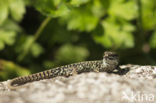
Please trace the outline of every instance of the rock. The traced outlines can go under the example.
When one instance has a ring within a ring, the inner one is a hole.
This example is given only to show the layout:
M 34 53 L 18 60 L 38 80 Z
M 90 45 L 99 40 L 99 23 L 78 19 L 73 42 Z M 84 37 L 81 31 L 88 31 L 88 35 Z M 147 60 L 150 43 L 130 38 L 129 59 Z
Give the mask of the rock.
M 67 78 L 63 77 L 55 77 L 57 78 L 43 80 L 30 83 L 28 83 L 15 91 L 10 91 L 7 87 L 7 85 L 8 81 L 7 81 L 0 83 L 0 103 L 134 103 L 132 102 L 139 103 L 155 103 L 156 99 L 156 67 L 154 66 L 150 66 L 128 65 L 123 65 L 122 67 L 121 65 L 122 72 L 106 73 L 105 72 L 101 73 L 85 73 Z

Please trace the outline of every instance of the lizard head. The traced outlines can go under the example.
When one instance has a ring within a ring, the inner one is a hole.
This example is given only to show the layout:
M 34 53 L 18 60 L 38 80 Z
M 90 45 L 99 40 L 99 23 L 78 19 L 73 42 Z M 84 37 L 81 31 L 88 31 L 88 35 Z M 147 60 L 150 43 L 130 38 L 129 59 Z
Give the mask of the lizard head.
M 106 51 L 105 53 L 104 51 L 103 62 L 103 66 L 112 65 L 117 66 L 119 62 L 119 58 L 118 54 L 114 52 Z

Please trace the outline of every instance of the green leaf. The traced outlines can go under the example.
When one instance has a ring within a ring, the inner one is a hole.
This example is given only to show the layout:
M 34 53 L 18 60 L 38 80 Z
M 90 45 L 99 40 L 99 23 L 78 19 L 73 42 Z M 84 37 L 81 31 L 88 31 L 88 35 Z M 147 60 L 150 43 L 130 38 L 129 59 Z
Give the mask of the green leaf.
M 61 0 L 36 0 L 32 2 L 32 5 L 34 5 L 36 9 L 42 13 L 42 14 L 54 17 L 57 17 L 62 16 L 68 14 L 69 10 L 69 9 L 65 1 Z
M 156 48 L 156 30 L 152 35 L 150 39 L 150 44 L 151 48 Z
M 6 44 L 7 45 L 13 45 L 13 44 L 15 40 L 16 32 L 12 31 L 5 31 L 0 29 L 0 50 L 4 49 L 4 45 Z
M 75 6 L 79 6 L 83 4 L 87 3 L 91 0 L 71 0 L 70 4 Z
M 22 29 L 15 21 L 9 19 L 5 20 L 5 21 L 2 26 L 3 29 L 6 30 L 18 32 L 21 32 L 22 30 Z
M 64 21 L 67 22 L 67 28 L 70 30 L 74 30 L 85 31 L 89 32 L 93 30 L 93 28 L 94 30 L 97 24 L 99 19 L 97 18 L 99 17 L 94 16 L 89 10 L 85 10 L 84 8 L 80 9 L 76 9 L 71 11 L 69 15 L 63 17 L 62 19 L 66 20 Z
M 55 10 L 52 10 L 50 13 L 53 17 L 57 17 L 61 16 L 66 15 L 68 14 L 70 10 L 69 9 L 67 6 L 62 4 L 62 5 L 59 6 L 59 9 Z
M 2 1 L 0 1 L 0 24 L 1 26 L 6 19 L 7 19 L 8 15 L 8 5 L 6 1 L 4 0 Z
M 3 69 L 0 73 L 0 79 L 4 78 L 3 79 L 13 78 L 14 76 L 18 76 L 29 75 L 30 73 L 30 71 L 26 68 L 20 66 L 11 61 L 6 61 L 1 59 L 0 61 L 2 69 Z
M 122 23 L 124 24 L 115 23 L 115 21 L 114 20 L 109 18 L 109 19 L 104 20 L 102 23 L 102 25 L 104 29 L 104 34 L 100 35 L 99 34 L 95 34 L 93 35 L 96 42 L 97 42 L 101 44 L 105 47 L 108 48 L 132 48 L 134 45 L 134 39 L 132 33 L 135 29 L 136 28 L 132 25 L 126 22 Z
M 156 8 L 155 10 L 156 6 L 155 2 L 156 4 L 155 0 L 141 0 L 142 2 L 142 18 L 143 28 L 146 30 L 151 30 L 155 29 L 156 25 Z
M 11 12 L 11 16 L 12 16 L 14 20 L 19 21 L 22 19 L 25 12 L 25 5 L 24 0 L 11 0 L 9 7 Z
M 0 50 L 3 50 L 5 46 L 3 41 L 0 40 Z
M 109 10 L 108 9 L 108 14 L 111 16 L 122 18 L 127 20 L 131 20 L 136 18 L 137 16 L 137 8 L 135 0 L 111 0 L 111 1 L 110 5 L 111 3 Z
M 81 6 L 78 7 L 80 8 L 72 8 L 68 15 L 62 16 L 61 18 L 62 22 L 66 23 L 67 25 L 68 30 L 74 30 L 83 31 L 90 32 L 95 29 L 98 23 L 102 16 L 103 17 L 106 13 L 107 8 L 108 6 L 104 3 L 108 3 L 107 5 L 109 5 L 109 3 L 108 0 L 104 1 L 106 2 L 99 0 L 94 0 L 96 1 L 91 1 Z
M 34 42 L 33 43 L 34 37 L 32 36 L 22 36 L 18 42 L 17 46 L 16 44 L 17 48 L 16 46 L 16 52 L 19 53 L 18 60 L 22 60 L 20 59 L 24 57 L 22 56 L 26 54 L 23 54 L 26 52 L 24 51 L 31 50 L 28 52 L 34 56 L 32 57 L 38 57 L 42 52 L 43 54 L 43 49 L 38 43 Z
M 94 16 L 99 17 L 100 17 L 104 16 L 107 12 L 108 7 L 110 3 L 109 0 L 94 0 L 92 5 L 91 10 L 93 12 Z
M 43 49 L 39 44 L 35 43 L 34 43 L 31 48 L 31 52 L 34 57 L 38 57 L 42 52 L 43 54 Z

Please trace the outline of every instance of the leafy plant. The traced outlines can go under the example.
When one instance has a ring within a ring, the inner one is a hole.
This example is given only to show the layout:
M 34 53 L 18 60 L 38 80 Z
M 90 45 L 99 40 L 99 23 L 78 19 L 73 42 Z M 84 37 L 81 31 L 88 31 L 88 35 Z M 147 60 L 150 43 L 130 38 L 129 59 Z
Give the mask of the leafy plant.
M 135 54 L 141 54 L 146 58 L 144 60 L 150 61 L 154 59 L 149 59 L 150 56 L 147 56 L 150 50 L 155 52 L 156 44 L 155 40 L 156 38 L 156 4 L 155 0 L 1 0 L 0 3 L 0 58 L 7 64 L 13 63 L 15 68 L 11 69 L 15 75 L 29 74 L 30 72 L 39 71 L 43 70 L 42 66 L 46 66 L 49 65 L 53 66 L 81 61 L 89 59 L 89 53 L 94 58 L 102 55 L 103 50 L 115 50 L 122 54 L 120 55 L 126 58 L 127 53 L 130 59 Z M 0 70 L 0 76 L 4 79 L 11 76 L 7 74 L 11 67 L 6 67 L 2 66 L 2 73 Z M 140 55 L 137 55 L 135 59 L 138 62 L 143 62 L 138 59 Z M 130 61 L 124 59 L 120 61 L 125 63 Z M 18 73 L 21 69 L 24 73 Z M 154 58 L 155 54 L 151 54 Z M 25 67 L 30 70 L 23 69 Z M 153 61 L 149 63 L 156 63 Z M 34 27 L 37 30 L 33 30 Z M 147 50 L 144 49 L 146 46 Z

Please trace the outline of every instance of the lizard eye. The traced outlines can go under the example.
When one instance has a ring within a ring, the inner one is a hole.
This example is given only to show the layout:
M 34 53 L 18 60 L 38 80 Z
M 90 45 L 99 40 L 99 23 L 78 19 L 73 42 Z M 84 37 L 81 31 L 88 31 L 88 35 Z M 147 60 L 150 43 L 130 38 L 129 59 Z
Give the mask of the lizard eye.
M 116 52 L 111 52 L 108 51 L 104 52 L 104 57 L 118 57 L 118 54 L 114 53 Z
M 106 51 L 104 54 L 104 58 L 108 60 L 118 60 L 119 58 L 118 54 L 114 52 Z

